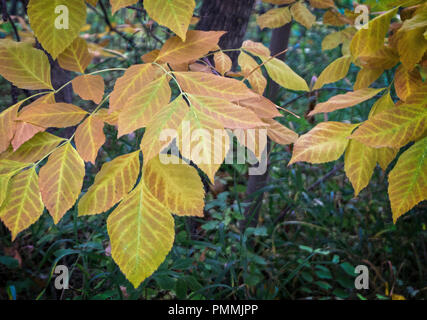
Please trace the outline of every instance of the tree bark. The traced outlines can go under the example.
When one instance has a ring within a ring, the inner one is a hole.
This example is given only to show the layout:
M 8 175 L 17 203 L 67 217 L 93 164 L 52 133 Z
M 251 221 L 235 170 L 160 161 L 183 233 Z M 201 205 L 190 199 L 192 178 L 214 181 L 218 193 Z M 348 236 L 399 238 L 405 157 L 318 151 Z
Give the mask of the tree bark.
M 240 48 L 243 42 L 244 38 L 255 1 L 256 0 L 204 0 L 200 14 L 200 20 L 196 27 L 197 30 L 209 31 L 214 30 L 219 31 L 223 30 L 228 32 L 220 40 L 219 44 L 222 49 L 233 49 Z M 227 52 L 233 62 L 233 68 L 237 67 L 238 52 Z
M 284 26 L 273 30 L 270 46 L 271 55 L 273 56 L 287 49 L 289 41 L 291 28 L 291 23 L 289 23 Z M 240 228 L 242 232 L 248 227 L 254 227 L 258 224 L 260 210 L 264 197 L 264 193 L 258 195 L 255 199 L 251 199 L 251 205 L 245 209 L 245 218 L 240 225 Z M 268 185 L 269 175 L 269 165 L 268 163 L 266 172 L 262 175 L 250 175 L 248 179 L 248 184 L 246 194 L 246 196 L 250 198 L 254 194 Z M 280 88 L 278 84 L 272 81 L 268 89 L 265 93 L 266 97 L 273 101 L 277 99 Z M 267 154 L 269 154 L 271 146 L 271 142 L 268 138 L 267 145 Z M 286 54 L 284 53 L 276 57 L 279 59 L 285 60 Z M 266 161 L 269 161 L 268 156 Z

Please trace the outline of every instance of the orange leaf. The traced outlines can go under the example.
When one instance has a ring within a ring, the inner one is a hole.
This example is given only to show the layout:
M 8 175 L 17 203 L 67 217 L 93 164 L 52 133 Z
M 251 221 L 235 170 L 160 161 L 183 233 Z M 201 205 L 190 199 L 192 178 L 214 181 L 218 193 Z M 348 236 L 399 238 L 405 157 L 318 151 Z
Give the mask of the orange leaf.
M 104 126 L 104 122 L 92 116 L 86 119 L 82 124 L 80 124 L 76 131 L 75 136 L 76 149 L 84 161 L 88 162 L 92 162 L 94 165 L 99 150 L 106 140 L 106 138 L 103 130 Z
M 284 126 L 282 124 L 275 120 L 271 119 L 264 119 L 262 120 L 270 126 L 267 129 L 268 135 L 270 139 L 277 143 L 282 145 L 286 145 L 291 144 L 296 142 L 298 138 L 298 134 Z
M 93 58 L 89 51 L 87 43 L 84 39 L 78 37 L 73 41 L 71 45 L 67 47 L 67 49 L 58 56 L 58 62 L 61 68 L 71 71 L 79 72 L 84 73 L 88 65 L 89 65 Z
M 73 89 L 82 99 L 87 100 L 91 100 L 98 105 L 102 100 L 104 93 L 105 87 L 104 80 L 101 76 L 97 75 L 82 75 L 73 79 L 72 82 Z
M 198 59 L 217 47 L 219 40 L 225 33 L 224 31 L 203 31 L 191 30 L 187 32 L 186 41 L 184 42 L 177 36 L 170 38 L 163 46 L 156 60 L 158 62 L 165 62 L 175 64 L 183 63 Z

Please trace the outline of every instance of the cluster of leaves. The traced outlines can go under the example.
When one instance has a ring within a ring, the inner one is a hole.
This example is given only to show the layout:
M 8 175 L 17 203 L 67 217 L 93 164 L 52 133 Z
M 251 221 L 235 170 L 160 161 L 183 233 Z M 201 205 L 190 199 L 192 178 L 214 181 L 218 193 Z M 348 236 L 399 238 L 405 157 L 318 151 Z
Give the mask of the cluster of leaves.
M 360 68 L 353 91 L 333 97 L 327 101 L 316 105 L 309 115 L 324 114 L 352 107 L 382 94 L 372 107 L 368 121 L 355 124 L 329 121 L 321 123 L 312 130 L 299 138 L 295 144 L 291 164 L 300 161 L 320 163 L 338 160 L 345 151 L 345 171 L 354 188 L 356 197 L 368 184 L 377 164 L 385 171 L 398 154 L 401 148 L 414 142 L 399 158 L 396 165 L 389 174 L 389 194 L 394 221 L 427 198 L 427 184 L 426 180 L 427 164 L 426 158 L 427 150 L 426 126 L 427 116 L 427 88 L 422 75 L 427 63 L 427 4 L 423 1 L 367 1 L 375 10 L 382 11 L 358 31 L 355 25 L 357 15 L 347 10 L 343 16 L 335 7 L 333 1 L 309 1 L 313 7 L 323 9 L 330 8 L 324 15 L 324 24 L 343 28 L 327 36 L 321 45 L 324 50 L 330 50 L 342 45 L 342 56 L 327 66 L 318 78 L 312 89 L 317 90 L 327 84 L 336 82 L 346 77 L 352 63 Z M 291 11 L 294 19 L 308 28 L 312 25 L 308 9 L 294 9 L 302 7 L 299 2 L 287 7 L 275 8 L 258 17 L 259 26 L 274 28 L 279 27 L 291 20 Z M 387 88 L 371 88 L 370 86 L 387 70 L 395 71 L 393 83 Z M 264 1 L 277 4 L 290 4 L 296 1 Z M 396 93 L 399 101 L 393 101 L 391 92 Z
M 174 138 L 183 158 L 193 161 L 213 182 L 215 174 L 227 154 L 231 141 L 226 129 L 240 129 L 244 132 L 249 129 L 264 130 L 272 140 L 282 144 L 295 143 L 298 135 L 272 118 L 281 116 L 276 105 L 261 95 L 267 83 L 259 67 L 264 65 L 270 77 L 287 89 L 309 91 L 306 82 L 281 61 L 271 56 L 270 51 L 261 44 L 249 41 L 244 43 L 239 58 L 242 74 L 231 74 L 231 62 L 228 56 L 218 48 L 218 42 L 224 31 L 187 31 L 195 5 L 194 1 L 144 1 L 145 9 L 154 20 L 176 32 L 160 49 L 150 52 L 142 57 L 143 63 L 134 65 L 126 69 L 114 68 L 125 73 L 117 80 L 111 93 L 105 94 L 104 80 L 99 74 L 114 70 L 105 68 L 86 75 L 85 71 L 92 59 L 86 41 L 78 36 L 85 23 L 86 5 L 83 0 L 70 2 L 66 1 L 31 0 L 28 5 L 28 17 L 35 36 L 43 48 L 62 68 L 79 73 L 73 80 L 57 89 L 51 84 L 51 69 L 47 55 L 41 50 L 34 48 L 34 39 L 22 42 L 16 42 L 8 39 L 0 40 L 0 74 L 18 88 L 41 91 L 13 105 L 0 114 L 0 181 L 3 192 L 0 204 L 0 218 L 12 233 L 12 239 L 39 219 L 46 207 L 56 224 L 73 207 L 80 195 L 85 175 L 85 162 L 95 162 L 99 150 L 106 140 L 103 130 L 105 123 L 116 126 L 119 137 L 146 128 L 139 150 L 118 157 L 102 166 L 93 184 L 78 202 L 79 216 L 93 215 L 105 212 L 118 204 L 107 220 L 113 258 L 130 281 L 136 287 L 156 270 L 171 249 L 174 241 L 174 220 L 171 213 L 183 216 L 203 216 L 204 190 L 198 171 L 187 163 L 176 164 L 180 160 L 170 156 L 170 164 L 162 164 L 158 155 L 170 146 Z M 54 96 L 70 84 L 81 99 L 93 101 L 97 106 L 91 113 L 73 104 L 56 102 Z M 55 7 L 62 4 L 69 8 L 69 29 L 59 29 L 55 27 L 56 16 Z M 258 144 L 259 139 L 246 135 L 236 135 L 240 143 L 249 147 L 258 158 L 265 146 Z M 75 127 L 76 131 L 68 140 L 46 132 L 48 128 Z M 176 129 L 176 135 L 166 142 L 160 141 L 163 129 Z M 111 1 L 113 12 L 137 1 Z M 215 67 L 202 58 L 214 54 Z M 214 131 L 222 132 L 221 143 L 217 143 Z M 193 138 L 196 129 L 206 133 Z M 109 99 L 109 108 L 102 108 Z M 180 91 L 174 97 L 174 87 Z M 143 166 L 140 160 L 141 150 L 143 155 Z

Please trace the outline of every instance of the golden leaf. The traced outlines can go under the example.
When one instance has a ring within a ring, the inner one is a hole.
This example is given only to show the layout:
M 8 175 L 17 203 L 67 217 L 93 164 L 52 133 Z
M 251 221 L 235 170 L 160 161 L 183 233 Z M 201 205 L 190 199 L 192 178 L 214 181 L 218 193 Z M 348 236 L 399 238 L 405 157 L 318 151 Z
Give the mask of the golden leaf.
M 79 72 L 84 73 L 86 69 L 92 60 L 92 56 L 89 52 L 87 41 L 79 37 L 78 36 L 58 57 L 58 62 L 61 68 L 71 71 Z
M 104 122 L 101 120 L 93 116 L 89 116 L 83 123 L 79 125 L 75 133 L 75 138 L 76 148 L 78 152 L 84 161 L 91 162 L 94 164 L 99 150 L 106 140 L 106 138 L 103 130 L 104 126 Z
M 73 79 L 72 82 L 73 89 L 82 99 L 87 100 L 91 100 L 98 105 L 102 100 L 104 94 L 105 88 L 104 80 L 101 76 L 97 75 L 82 75 Z

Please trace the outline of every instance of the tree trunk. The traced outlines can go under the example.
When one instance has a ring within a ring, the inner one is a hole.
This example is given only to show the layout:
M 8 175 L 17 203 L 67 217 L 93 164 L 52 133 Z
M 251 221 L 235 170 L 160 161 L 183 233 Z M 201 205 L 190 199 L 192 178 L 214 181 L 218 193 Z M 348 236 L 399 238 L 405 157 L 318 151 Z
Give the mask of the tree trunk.
M 273 30 L 270 46 L 271 55 L 273 56 L 287 49 L 289 41 L 291 28 L 291 23 L 289 23 L 284 26 Z M 241 223 L 240 228 L 242 232 L 248 227 L 256 227 L 259 217 L 260 210 L 264 196 L 264 192 L 251 201 L 252 205 L 246 208 L 245 213 L 245 220 Z M 269 164 L 266 171 L 263 175 L 249 175 L 248 184 L 246 194 L 248 198 L 263 188 L 267 186 L 269 178 Z M 273 101 L 277 99 L 280 87 L 277 83 L 271 81 L 269 88 L 265 93 L 266 97 Z M 267 155 L 270 151 L 271 143 L 269 139 L 267 145 Z M 276 57 L 282 60 L 285 60 L 285 53 Z M 266 161 L 269 161 L 268 156 Z
M 255 1 L 256 0 L 204 0 L 200 14 L 201 18 L 195 29 L 206 31 L 216 30 L 218 31 L 222 30 L 228 32 L 220 40 L 219 44 L 222 49 L 231 49 L 240 48 L 243 42 L 244 38 Z M 238 52 L 227 52 L 233 62 L 233 68 L 237 67 Z

